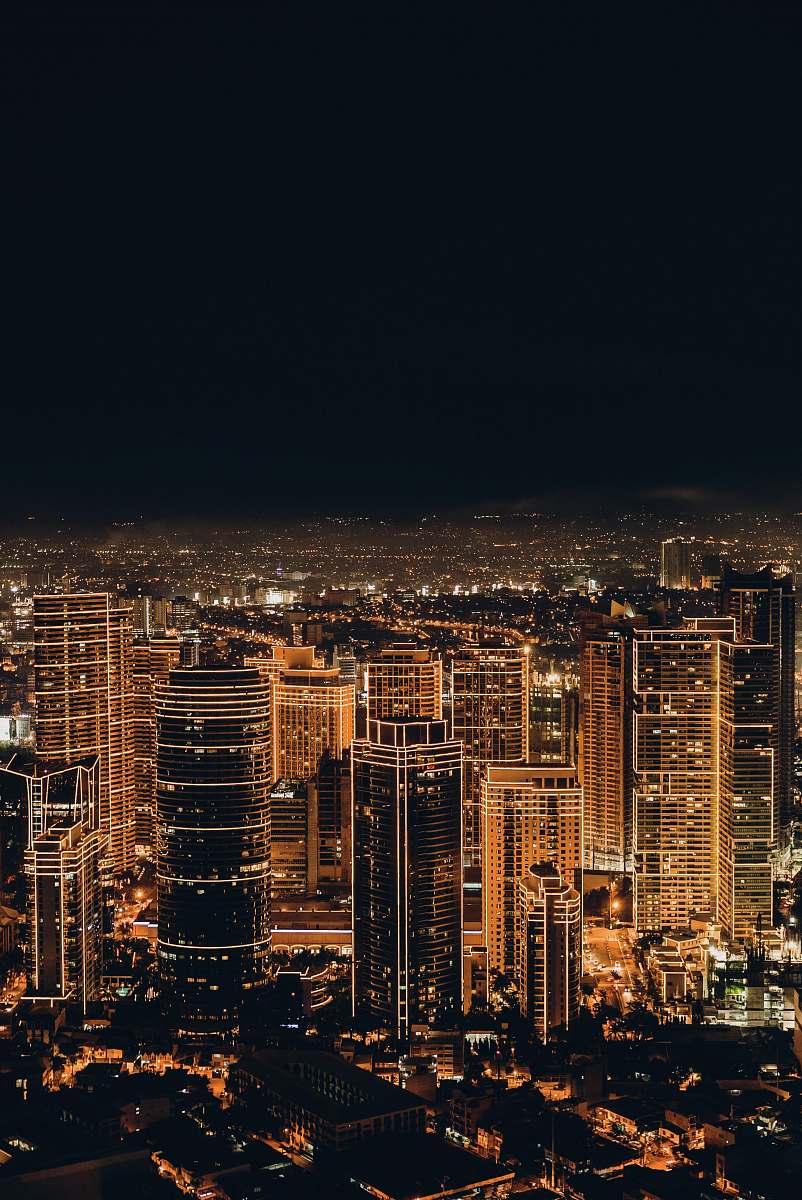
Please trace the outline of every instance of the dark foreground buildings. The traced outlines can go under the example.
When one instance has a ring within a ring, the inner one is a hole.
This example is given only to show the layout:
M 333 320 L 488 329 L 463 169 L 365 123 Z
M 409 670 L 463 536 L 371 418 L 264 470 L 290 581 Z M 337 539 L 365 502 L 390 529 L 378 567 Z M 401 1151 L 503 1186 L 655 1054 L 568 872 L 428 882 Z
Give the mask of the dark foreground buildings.
M 157 791 L 156 846 L 158 890 L 158 951 L 163 990 L 177 1031 L 186 1037 L 225 1037 L 237 1032 L 244 996 L 267 981 L 270 944 L 270 863 L 268 794 L 270 781 L 268 692 L 256 669 L 223 667 L 172 670 L 167 683 L 157 688 Z
M 413 1023 L 436 1025 L 452 1022 L 461 1010 L 462 908 L 462 876 L 461 867 L 462 743 L 449 737 L 446 721 L 401 719 L 369 722 L 369 738 L 353 743 L 353 966 L 354 1008 L 404 1038 Z

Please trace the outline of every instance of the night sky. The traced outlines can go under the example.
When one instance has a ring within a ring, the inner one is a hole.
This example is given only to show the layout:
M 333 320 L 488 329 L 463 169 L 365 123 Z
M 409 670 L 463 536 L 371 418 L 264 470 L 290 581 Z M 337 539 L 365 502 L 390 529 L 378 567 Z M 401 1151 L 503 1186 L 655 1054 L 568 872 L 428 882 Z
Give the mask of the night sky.
M 789 3 L 604 4 L 338 4 L 21 6 L 0 19 L 3 102 L 3 498 L 6 517 L 23 510 L 41 515 L 252 516 L 319 510 L 377 511 L 556 502 L 568 492 L 600 504 L 653 496 L 711 505 L 719 493 L 802 508 L 800 380 L 802 373 L 801 6 Z

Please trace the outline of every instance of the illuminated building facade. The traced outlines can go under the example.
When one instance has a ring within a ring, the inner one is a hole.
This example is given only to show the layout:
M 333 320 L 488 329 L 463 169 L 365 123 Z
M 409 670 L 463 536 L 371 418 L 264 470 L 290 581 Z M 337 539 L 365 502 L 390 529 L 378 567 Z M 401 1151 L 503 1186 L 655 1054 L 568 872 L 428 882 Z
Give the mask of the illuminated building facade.
M 79 1004 L 85 1012 L 89 1003 L 99 998 L 103 958 L 103 903 L 100 866 L 106 851 L 107 837 L 99 826 L 100 767 L 96 754 L 73 764 L 24 764 L 17 758 L 0 765 L 0 771 L 21 777 L 26 789 L 28 841 L 24 859 L 27 920 L 26 995 L 48 1001 L 68 1001 Z
M 661 542 L 661 555 L 660 586 L 665 589 L 674 590 L 688 590 L 691 586 L 691 543 L 679 538 L 673 538 Z
M 412 645 L 396 644 L 383 650 L 377 659 L 367 663 L 367 720 L 383 720 L 396 717 L 417 717 L 424 720 L 442 720 L 442 661 L 433 657 L 430 650 Z
M 552 1030 L 569 1025 L 578 1016 L 581 997 L 581 950 L 582 930 L 580 893 L 562 879 L 558 868 L 552 862 L 532 866 L 518 882 L 516 937 L 518 993 L 522 1014 L 532 1022 L 537 1036 L 545 1042 Z
M 614 605 L 611 614 L 593 614 L 580 623 L 579 640 L 580 666 L 579 769 L 583 790 L 584 812 L 585 866 L 592 869 L 623 871 L 632 867 L 632 738 L 633 716 L 632 665 L 633 629 L 646 624 L 645 618 L 636 618 L 629 607 Z
M 533 761 L 572 763 L 576 761 L 578 708 L 578 689 L 576 677 L 558 669 L 540 670 L 533 665 L 530 672 L 529 701 L 529 755 Z
M 582 793 L 575 767 L 547 763 L 516 766 L 493 764 L 485 768 L 481 782 L 482 871 L 483 935 L 487 950 L 489 969 L 512 975 L 516 971 L 515 928 L 518 884 L 532 862 L 548 861 L 555 863 L 563 879 L 573 881 L 582 865 Z
M 446 722 L 397 718 L 369 723 L 368 738 L 355 741 L 352 750 L 353 790 L 353 858 L 352 881 L 354 1007 L 400 1037 L 409 1037 L 410 1025 L 453 1023 L 462 1008 L 462 881 L 461 852 L 462 745 L 449 737 Z
M 737 640 L 733 618 L 694 618 L 677 629 L 636 631 L 633 652 L 634 707 L 635 918 L 640 931 L 686 928 L 692 913 L 711 913 L 734 938 L 750 937 L 759 920 L 768 928 L 773 918 L 769 856 L 773 834 L 775 707 L 772 694 L 775 650 L 770 646 Z
M 737 638 L 771 645 L 775 648 L 773 698 L 776 708 L 772 718 L 775 726 L 774 835 L 775 841 L 789 824 L 794 793 L 794 743 L 796 730 L 794 701 L 796 600 L 792 575 L 776 576 L 769 566 L 750 574 L 739 573 L 726 563 L 722 567 L 719 589 L 721 615 L 734 617 Z
M 343 683 L 337 667 L 327 667 L 324 659 L 316 655 L 314 646 L 274 646 L 272 656 L 247 656 L 244 664 L 258 670 L 270 693 L 271 713 L 273 777 L 306 779 L 315 772 L 324 753 L 339 758 L 350 745 L 355 731 L 355 689 L 353 683 Z
M 280 779 L 271 786 L 269 799 L 270 805 L 271 887 L 273 896 L 305 895 L 308 889 L 307 876 L 309 849 L 308 807 L 307 782 L 299 779 Z
M 178 638 L 172 635 L 152 636 L 147 641 L 135 642 L 133 648 L 132 697 L 132 746 L 135 794 L 135 842 L 137 853 L 151 853 L 153 844 L 153 824 L 155 808 L 155 767 L 156 745 L 155 697 L 157 684 L 166 682 L 172 669 L 179 665 L 180 645 Z
M 452 670 L 452 716 L 454 737 L 462 741 L 464 748 L 464 856 L 467 865 L 480 866 L 481 860 L 480 782 L 482 771 L 487 764 L 500 762 L 521 763 L 528 759 L 528 657 L 520 648 L 490 643 L 463 646 L 455 653 Z
M 117 607 L 108 593 L 66 593 L 34 596 L 34 635 L 37 753 L 41 763 L 72 763 L 96 753 L 100 759 L 100 827 L 108 836 L 108 868 L 119 873 L 132 867 L 135 859 L 135 823 L 132 710 L 133 663 L 130 607 Z
M 172 670 L 168 682 L 157 686 L 157 791 L 156 846 L 158 915 L 158 953 L 163 989 L 180 1037 L 229 1037 L 237 1032 L 244 998 L 267 981 L 270 944 L 270 772 L 268 691 L 254 669 L 222 667 Z

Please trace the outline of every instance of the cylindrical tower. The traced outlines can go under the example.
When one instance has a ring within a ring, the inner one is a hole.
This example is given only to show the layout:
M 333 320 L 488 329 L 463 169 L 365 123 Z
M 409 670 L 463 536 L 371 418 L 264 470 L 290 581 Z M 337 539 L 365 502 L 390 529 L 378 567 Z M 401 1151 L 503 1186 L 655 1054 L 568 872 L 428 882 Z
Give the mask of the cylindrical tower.
M 159 959 L 163 989 L 181 1037 L 228 1037 L 237 1031 L 244 997 L 267 980 L 270 945 L 269 694 L 256 669 L 220 667 L 172 670 L 167 683 L 157 686 L 156 833 Z

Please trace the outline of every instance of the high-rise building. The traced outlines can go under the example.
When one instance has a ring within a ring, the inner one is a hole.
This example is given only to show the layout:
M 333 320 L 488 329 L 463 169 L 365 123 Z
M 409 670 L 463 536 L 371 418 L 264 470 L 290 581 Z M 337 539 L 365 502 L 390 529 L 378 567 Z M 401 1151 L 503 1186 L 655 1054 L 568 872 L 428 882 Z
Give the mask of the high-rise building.
M 277 671 L 269 662 L 259 666 L 260 674 L 272 676 L 273 750 L 273 775 L 275 779 L 286 777 L 306 779 L 315 772 L 324 753 L 338 758 L 350 746 L 355 730 L 355 696 L 353 684 L 342 684 L 337 668 L 327 668 L 323 660 L 316 658 L 314 646 L 276 647 L 282 666 Z
M 180 658 L 180 642 L 174 635 L 151 636 L 147 641 L 134 642 L 133 649 L 132 702 L 132 730 L 135 797 L 135 844 L 138 853 L 150 853 L 153 845 L 153 827 L 156 779 L 155 770 L 156 742 L 155 694 L 157 684 L 166 682 L 172 669 L 178 666 Z
M 467 865 L 480 866 L 481 860 L 480 782 L 482 771 L 488 763 L 522 763 L 528 759 L 528 658 L 521 648 L 487 642 L 462 647 L 455 653 L 452 671 L 452 716 L 454 737 L 462 741 L 464 748 L 464 856 Z
M 580 685 L 579 740 L 579 772 L 583 790 L 584 814 L 585 866 L 592 869 L 622 871 L 630 868 L 632 860 L 632 711 L 632 652 L 633 630 L 646 625 L 646 617 L 637 617 L 629 606 L 614 604 L 610 613 L 587 612 L 579 622 Z
M 581 897 L 578 891 L 562 880 L 558 867 L 551 863 L 535 864 L 518 882 L 516 940 L 518 993 L 522 1014 L 532 1022 L 537 1036 L 545 1043 L 553 1029 L 566 1026 L 578 1016 L 581 996 Z
M 130 608 L 116 606 L 108 593 L 68 593 L 34 596 L 34 637 L 37 753 L 41 763 L 72 763 L 96 753 L 100 759 L 100 827 L 108 836 L 108 868 L 119 873 L 132 867 L 135 859 L 135 825 L 132 710 L 132 642 Z
M 569 763 L 576 762 L 578 710 L 578 690 L 576 678 L 570 672 L 555 669 L 553 663 L 549 670 L 542 670 L 532 665 L 530 673 L 529 698 L 529 754 L 532 761 L 547 761 Z
M 99 998 L 103 958 L 103 905 L 100 864 L 106 852 L 107 836 L 99 827 L 100 764 L 97 754 L 71 764 L 25 763 L 17 756 L 0 765 L 0 771 L 21 777 L 26 788 L 28 841 L 24 859 L 27 921 L 26 995 L 40 999 L 80 1004 L 85 1013 L 89 1003 Z
M 751 574 L 739 573 L 726 563 L 722 567 L 720 586 L 720 610 L 723 615 L 733 617 L 738 638 L 771 645 L 775 648 L 773 696 L 777 709 L 772 719 L 775 725 L 774 834 L 775 839 L 789 824 L 794 797 L 794 750 L 795 728 L 794 688 L 795 670 L 795 596 L 792 575 L 776 576 L 769 565 Z
M 773 804 L 775 727 L 772 718 L 775 675 L 776 647 L 756 643 L 742 644 L 719 642 L 719 792 L 717 817 L 718 833 L 718 920 L 736 941 L 751 939 L 759 922 L 767 929 L 773 919 L 773 887 L 769 852 L 774 842 Z
M 461 848 L 462 744 L 450 738 L 446 722 L 398 718 L 370 723 L 367 738 L 355 741 L 352 750 L 353 790 L 353 858 L 352 881 L 353 940 L 353 995 L 355 1008 L 404 1039 L 412 1024 L 450 1025 L 462 1010 L 462 883 Z
M 635 917 L 639 931 L 686 928 L 693 913 L 715 916 L 731 936 L 747 938 L 761 921 L 767 927 L 773 920 L 769 855 L 772 841 L 774 725 L 776 708 L 772 700 L 774 648 L 737 639 L 733 618 L 692 618 L 679 628 L 636 631 L 633 651 L 634 741 Z
M 317 772 L 307 781 L 309 834 L 309 857 L 308 884 L 310 892 L 322 888 L 334 890 L 351 885 L 351 779 L 350 752 L 346 752 L 341 759 L 325 754 L 319 764 Z
M 271 877 L 272 896 L 277 897 L 292 895 L 305 895 L 309 889 L 308 882 L 309 834 L 307 781 L 300 779 L 286 779 L 282 778 L 272 784 L 269 796 L 270 818 Z
M 563 879 L 572 883 L 582 866 L 583 843 L 582 828 L 582 793 L 575 767 L 547 763 L 516 766 L 492 764 L 485 768 L 481 782 L 482 870 L 483 937 L 487 950 L 489 969 L 512 975 L 516 971 L 515 928 L 518 884 L 532 862 L 548 861 L 555 863 Z
M 176 595 L 170 603 L 169 624 L 171 628 L 181 634 L 188 630 L 197 630 L 199 618 L 199 604 L 194 600 L 182 595 Z
M 676 590 L 688 590 L 691 586 L 691 543 L 680 538 L 672 538 L 661 542 L 661 557 L 660 586 L 665 589 Z
M 267 981 L 270 945 L 270 753 L 268 693 L 256 669 L 221 667 L 172 670 L 168 682 L 157 686 L 157 796 L 156 841 L 158 915 L 158 952 L 163 988 L 179 1035 L 186 1037 L 229 1037 L 237 1031 L 244 998 Z
M 721 557 L 717 554 L 708 554 L 702 556 L 701 565 L 701 570 L 702 580 L 701 585 L 703 589 L 710 590 L 718 588 L 720 583 L 721 575 Z
M 367 720 L 382 720 L 395 717 L 417 717 L 424 720 L 442 720 L 442 662 L 428 649 L 409 644 L 395 644 L 382 650 L 380 657 L 367 663 Z

